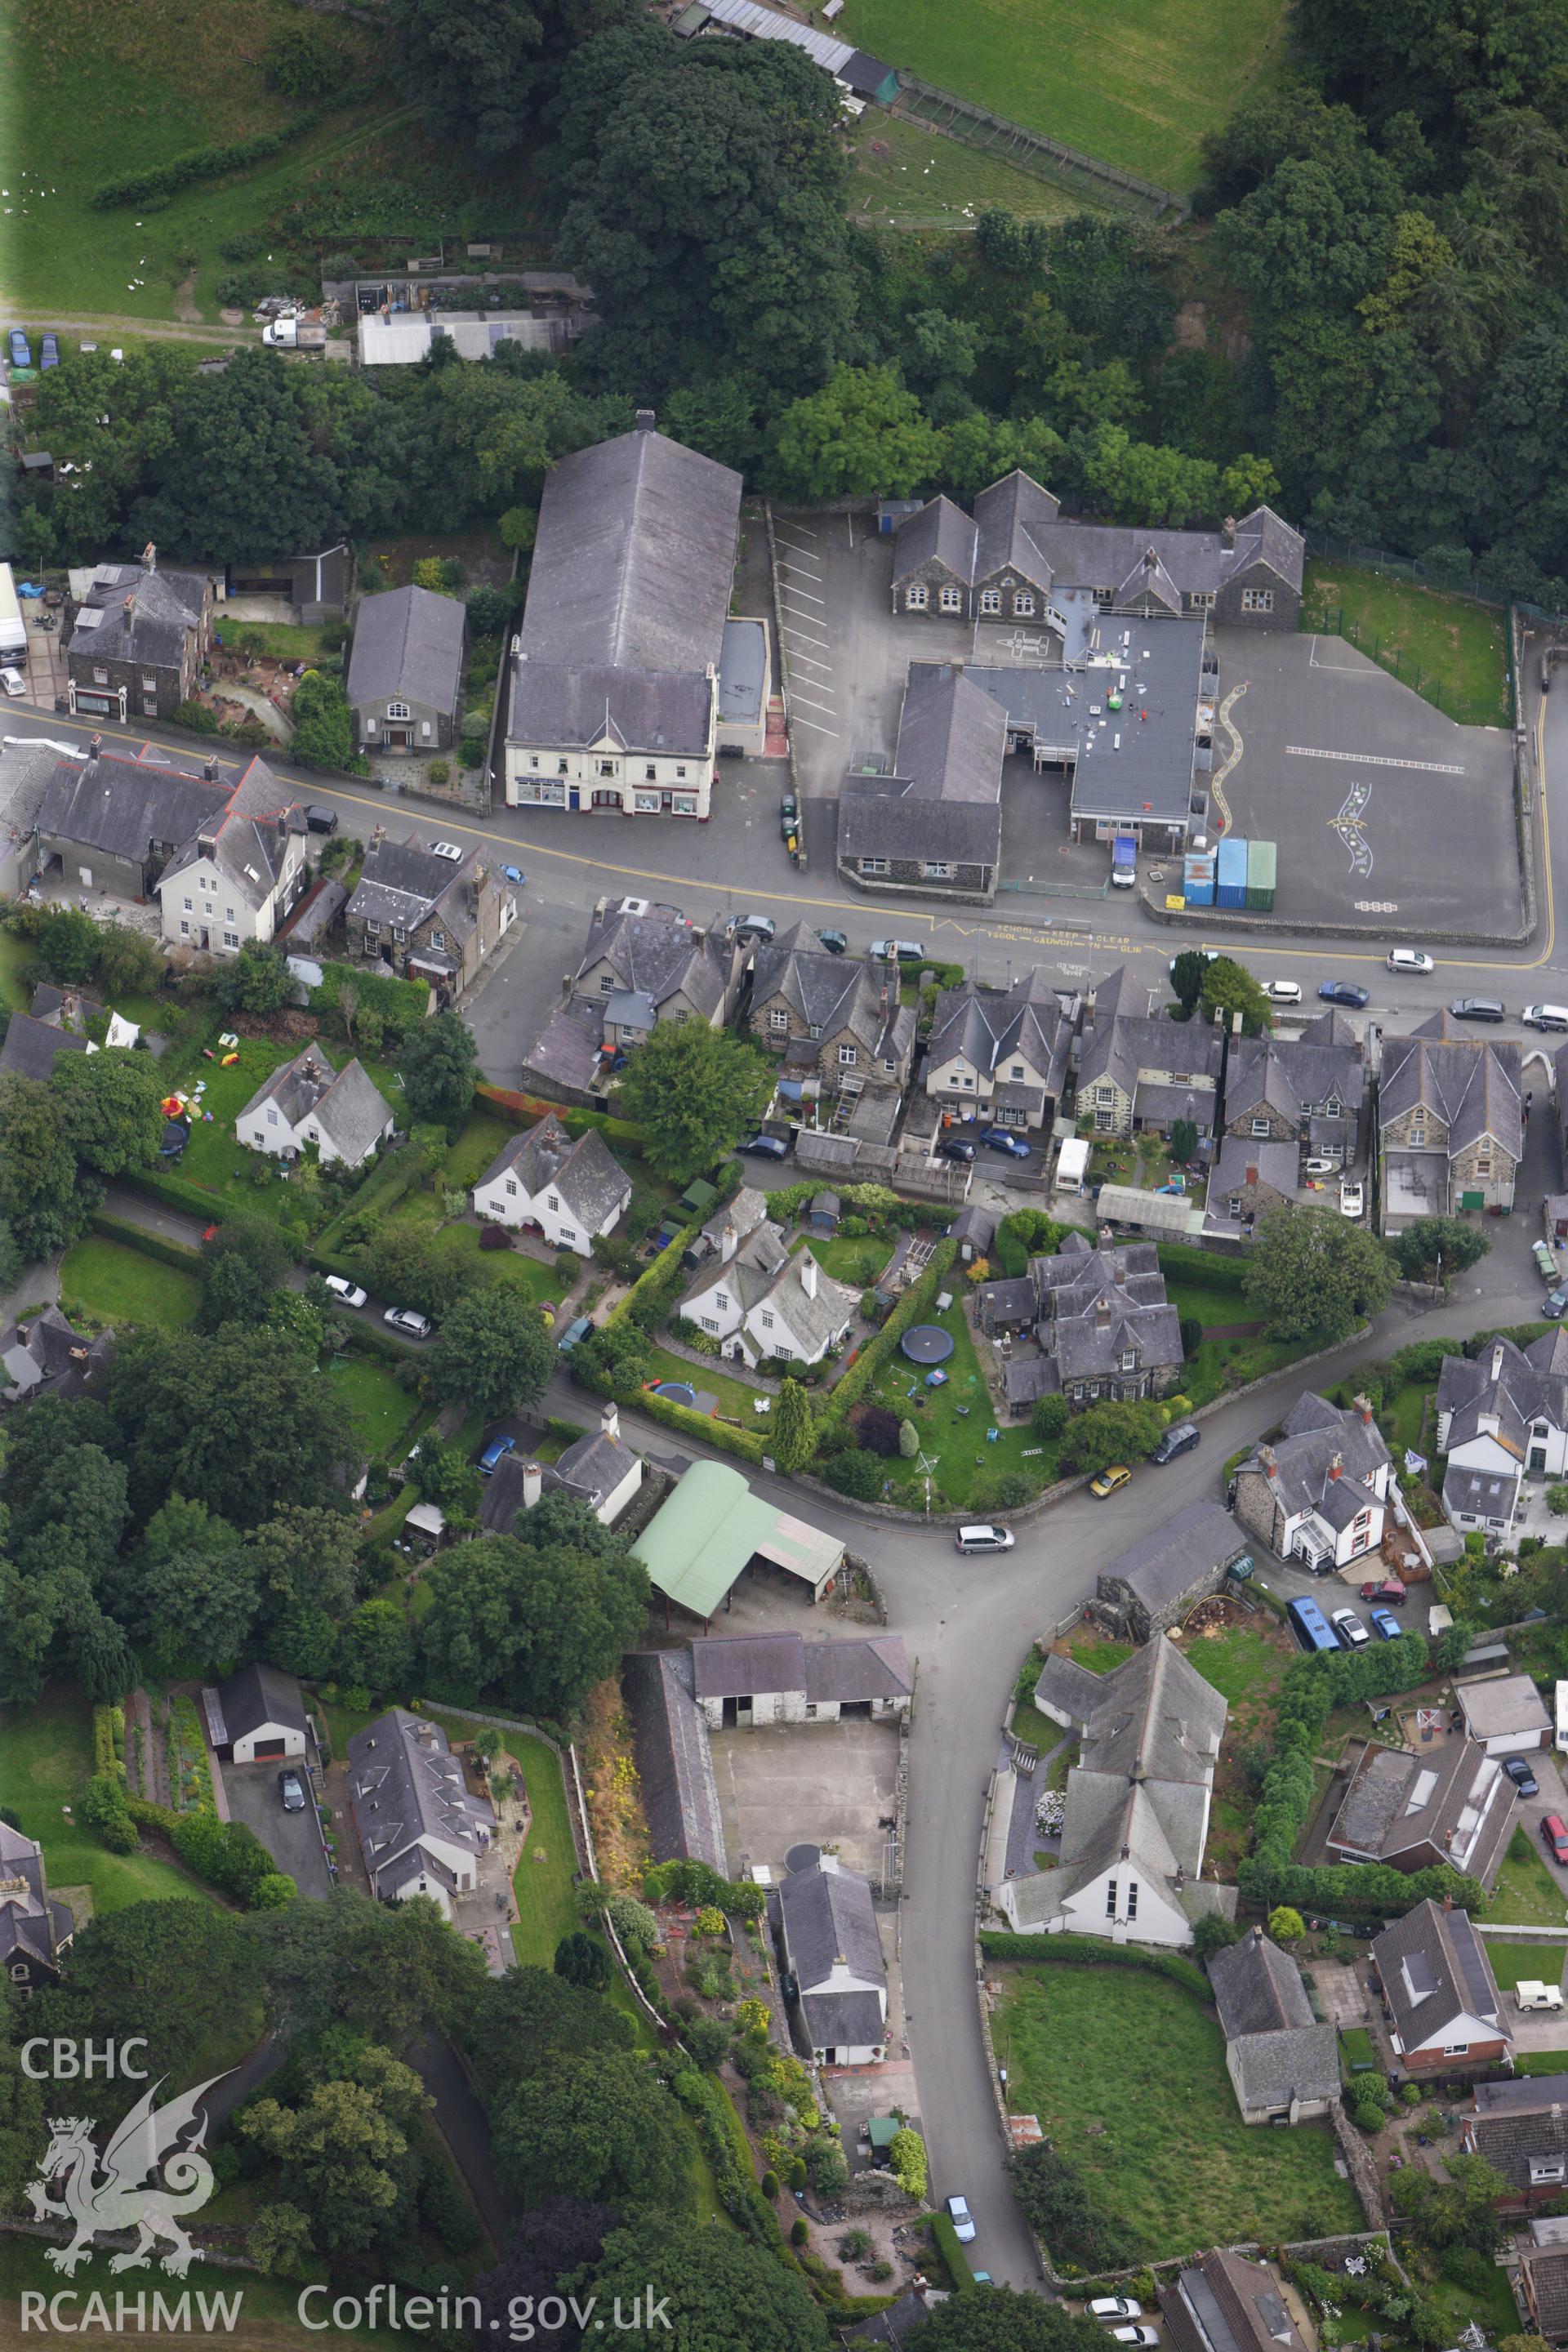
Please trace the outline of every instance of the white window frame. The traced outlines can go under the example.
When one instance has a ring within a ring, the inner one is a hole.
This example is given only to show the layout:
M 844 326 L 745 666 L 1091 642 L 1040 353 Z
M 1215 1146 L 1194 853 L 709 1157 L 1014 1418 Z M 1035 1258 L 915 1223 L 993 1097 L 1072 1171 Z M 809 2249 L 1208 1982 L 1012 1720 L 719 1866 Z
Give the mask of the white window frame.
M 908 585 L 905 593 L 905 606 L 908 611 L 922 612 L 927 609 L 929 599 L 926 585 L 918 583 Z M 100 682 L 107 684 L 107 673 L 100 674 Z
M 837 1060 L 840 1066 L 847 1068 L 855 1066 L 857 1060 L 857 1049 L 853 1045 L 840 1044 L 837 1049 Z
M 992 588 L 980 591 L 979 608 L 982 615 L 1000 615 L 1002 609 L 1002 594 L 1000 590 Z
M 1013 602 L 1014 616 L 1019 618 L 1032 618 L 1036 611 L 1036 598 L 1030 591 L 1020 591 L 1015 594 Z
M 388 722 L 405 723 L 411 719 L 411 707 L 405 702 L 389 702 L 386 714 Z
M 890 870 L 890 861 L 885 857 L 862 857 L 859 862 L 859 870 L 862 876 L 873 876 L 887 875 Z
M 1272 613 L 1274 604 L 1274 592 L 1270 589 L 1243 589 L 1241 599 L 1241 609 L 1245 612 Z
M 921 867 L 922 878 L 930 880 L 951 880 L 953 877 L 954 868 L 950 861 L 924 861 Z
M 942 588 L 940 593 L 940 609 L 946 614 L 963 614 L 963 591 L 959 586 L 949 584 Z

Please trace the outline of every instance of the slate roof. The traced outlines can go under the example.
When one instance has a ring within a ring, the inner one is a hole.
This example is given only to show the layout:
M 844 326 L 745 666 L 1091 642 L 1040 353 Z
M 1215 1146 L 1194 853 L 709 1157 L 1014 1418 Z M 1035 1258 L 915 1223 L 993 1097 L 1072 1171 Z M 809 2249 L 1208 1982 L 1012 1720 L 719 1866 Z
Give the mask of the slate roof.
M 1247 1547 L 1247 1534 L 1222 1507 L 1211 1502 L 1187 1506 L 1142 1536 L 1099 1572 L 1098 1588 L 1103 1594 L 1112 1585 L 1126 1584 L 1136 1601 L 1155 1616 L 1208 1577 L 1215 1568 L 1239 1557 Z
M 1030 967 L 1008 988 L 984 987 L 972 977 L 958 987 L 942 990 L 937 997 L 928 1046 L 926 1068 L 935 1070 L 961 1053 L 979 1072 L 994 1076 L 1004 1065 L 1020 1059 L 1037 1073 L 1047 1092 L 1059 1096 L 1066 1078 L 1072 1037 L 1071 1026 L 1056 991 L 1037 967 Z
M 1521 2193 L 1531 2189 L 1531 2160 L 1568 2158 L 1568 2074 L 1527 2076 L 1499 2083 L 1479 2083 L 1474 2088 L 1472 2111 L 1467 2119 L 1466 2144 Z
M 598 665 L 578 669 L 523 662 L 520 657 L 513 667 L 508 729 L 510 738 L 551 748 L 577 749 L 605 740 L 624 750 L 649 750 L 674 756 L 701 757 L 707 749 L 712 706 L 711 689 L 705 673 L 673 674 Z
M 384 1097 L 356 1058 L 351 1058 L 337 1073 L 320 1048 L 310 1044 L 291 1062 L 278 1066 L 242 1109 L 241 1118 L 274 1102 L 291 1128 L 297 1129 L 309 1118 L 313 1119 L 350 1165 L 357 1164 L 393 1127 L 394 1114 Z
M 452 937 L 462 942 L 473 932 L 475 918 L 467 898 L 468 886 L 478 883 L 486 868 L 482 853 L 473 850 L 459 863 L 437 856 L 421 835 L 412 832 L 398 841 L 386 836 L 372 841 L 364 856 L 360 880 L 345 911 L 348 917 L 403 929 L 410 933 L 438 911 Z
M 306 1728 L 306 1715 L 298 1680 L 264 1664 L 255 1663 L 240 1670 L 219 1686 L 217 1693 L 225 1736 L 229 1742 L 248 1736 L 268 1723 L 284 1726 L 303 1734 Z
M 884 974 L 861 960 L 837 956 L 816 947 L 803 925 L 795 924 L 758 952 L 753 968 L 752 1003 L 757 1009 L 781 994 L 805 1023 L 828 1039 L 847 1027 L 876 1058 L 901 1060 L 913 1039 L 913 1009 L 899 1006 L 896 989 Z
M 48 1897 L 41 1846 L 0 1819 L 0 1969 L 19 1954 L 51 1969 L 56 1969 L 58 1947 L 74 1933 L 74 1920 L 68 1906 Z
M 651 1852 L 655 1862 L 692 1857 L 705 1862 L 725 1877 L 730 1874 L 706 1722 L 693 1697 L 690 1658 L 685 1652 L 630 1653 L 623 1662 L 622 1685 L 631 1720 L 641 1800 L 649 1830 Z
M 412 585 L 363 597 L 355 615 L 344 691 L 351 709 L 398 698 L 455 715 L 461 697 L 466 608 L 461 600 Z
M 1512 1822 L 1513 1791 L 1497 1759 L 1479 1752 L 1472 1742 L 1454 1741 L 1428 1754 L 1368 1745 L 1355 1770 L 1328 1834 L 1327 1843 L 1344 1858 L 1419 1867 L 1417 1849 L 1431 1845 L 1457 1870 L 1485 1878 Z
M 681 1312 L 699 1320 L 701 1303 L 718 1287 L 727 1288 L 740 1303 L 742 1320 L 765 1303 L 811 1350 L 818 1350 L 844 1328 L 856 1312 L 859 1293 L 822 1272 L 817 1273 L 816 1296 L 807 1293 L 801 1275 L 805 1253 L 791 1254 L 780 1226 L 764 1218 L 741 1239 L 731 1258 L 710 1260 L 698 1274 L 681 1300 Z
M 973 581 L 977 534 L 975 523 L 946 495 L 939 495 L 905 520 L 896 534 L 893 562 L 893 584 L 896 590 L 924 564 L 934 559 L 967 584 Z
M 995 703 L 960 673 L 950 670 L 910 679 L 903 698 L 895 757 L 897 779 L 908 782 L 907 798 L 994 804 L 999 796 L 1001 763 L 1005 753 L 1006 717 Z
M 182 572 L 151 571 L 135 564 L 98 566 L 85 603 L 77 612 L 66 650 L 71 656 L 178 668 L 183 660 L 187 635 L 200 628 L 206 591 L 205 577 Z
M 1300 1171 L 1300 1146 L 1294 1141 L 1273 1141 L 1234 1136 L 1224 1137 L 1209 1175 L 1206 1202 L 1209 1215 L 1228 1216 L 1228 1200 L 1254 1180 L 1274 1188 L 1289 1200 L 1295 1196 Z
M 622 990 L 647 994 L 657 1008 L 682 992 L 698 1010 L 710 1016 L 721 1006 L 726 992 L 731 955 L 711 932 L 700 932 L 683 918 L 656 910 L 645 915 L 627 913 L 617 905 L 591 925 L 577 976 L 579 980 L 601 961 L 608 963 Z
M 886 2042 L 886 2025 L 882 2007 L 875 1991 L 848 1990 L 802 1994 L 801 2004 L 803 2017 L 813 2048 L 873 2048 Z
M 1028 576 L 1062 586 L 1118 591 L 1115 602 L 1129 601 L 1148 587 L 1179 613 L 1184 592 L 1215 592 L 1237 573 L 1259 564 L 1299 593 L 1304 577 L 1304 541 L 1269 508 L 1261 506 L 1237 522 L 1229 548 L 1221 532 L 1121 527 L 1060 519 L 1058 501 L 1026 475 L 1017 472 L 978 494 L 974 503 L 986 551 L 1014 547 L 1022 524 L 1035 561 Z M 951 501 L 939 498 L 905 521 L 897 537 L 894 563 L 895 587 L 935 554 L 963 581 L 974 582 L 998 564 L 981 565 L 976 529 Z M 1010 553 L 998 562 L 1023 562 Z
M 0 1050 L 0 1076 L 15 1074 L 45 1083 L 53 1076 L 56 1056 L 62 1051 L 86 1051 L 89 1039 L 22 1012 L 12 1013 Z
M 1521 1351 L 1510 1339 L 1495 1338 L 1477 1358 L 1444 1358 L 1436 1403 L 1439 1421 L 1448 1415 L 1445 1447 L 1449 1455 L 1484 1433 L 1522 1466 L 1527 1457 L 1530 1429 L 1536 1421 L 1544 1420 L 1554 1429 L 1568 1427 L 1568 1373 L 1558 1368 L 1562 1353 L 1552 1332 Z M 1496 1429 L 1482 1430 L 1482 1421 L 1496 1421 Z
M 598 1079 L 604 1028 L 603 1008 L 596 1003 L 575 997 L 570 1003 L 553 1013 L 523 1056 L 525 1066 L 559 1085 L 581 1092 L 592 1091 Z
M 973 577 L 977 585 L 1000 570 L 1011 570 L 1043 592 L 1048 592 L 1055 575 L 1037 535 L 1041 527 L 1056 520 L 1060 502 L 1019 468 L 1016 470 L 980 492 L 974 499 L 975 538 Z
M 961 1242 L 967 1241 L 979 1255 L 984 1255 L 993 1244 L 998 1220 L 995 1213 L 979 1204 L 968 1203 L 960 1211 L 947 1229 L 947 1236 Z
M 1476 1740 L 1552 1730 L 1552 1717 L 1532 1677 L 1521 1674 L 1482 1681 L 1456 1683 L 1454 1699 L 1463 1713 L 1470 1738 Z
M 1226 1074 L 1224 1110 L 1226 1123 L 1272 1108 L 1300 1126 L 1310 1109 L 1337 1099 L 1349 1118 L 1359 1116 L 1365 1092 L 1365 1070 L 1352 1044 L 1321 1043 L 1259 1037 L 1233 1041 Z
M 1086 1089 L 1101 1081 L 1114 1084 L 1133 1101 L 1138 1115 L 1145 1114 L 1148 1086 L 1140 1093 L 1138 1074 L 1141 1068 L 1171 1072 L 1173 1079 L 1218 1080 L 1223 1048 L 1219 1032 L 1197 1020 L 1184 1024 L 1120 1010 L 1124 991 L 1134 1003 L 1142 1002 L 1142 987 L 1132 982 L 1128 968 L 1121 965 L 1096 987 L 1092 1021 L 1084 1033 L 1079 1050 L 1079 1086 L 1080 1100 L 1086 1099 Z M 1212 1107 L 1212 1094 L 1201 1087 L 1205 1112 Z
M 576 1496 L 593 1508 L 616 1491 L 637 1465 L 638 1457 L 619 1435 L 602 1427 L 586 1433 L 563 1450 L 555 1465 L 544 1467 L 543 1491 L 557 1487 Z
M 1521 2265 L 1528 2284 L 1530 2306 L 1538 2328 L 1552 2342 L 1568 2338 L 1568 2250 L 1526 2248 L 1521 2255 Z
M 189 866 L 206 855 L 253 909 L 263 905 L 278 884 L 291 835 L 303 832 L 306 820 L 292 787 L 280 781 L 262 759 L 253 757 L 228 793 L 227 804 L 214 823 L 205 823 L 183 845 L 160 877 L 160 886 L 172 881 Z
M 780 1883 L 779 1897 L 789 1963 L 804 1996 L 826 1983 L 838 1965 L 845 1966 L 866 1985 L 885 1987 L 886 1972 L 868 1881 L 858 1873 L 844 1867 L 826 1868 L 819 1863 L 804 1871 L 793 1872 Z M 866 2039 L 881 2040 L 879 2029 Z
M 1357 1407 L 1337 1408 L 1313 1391 L 1300 1396 L 1285 1417 L 1279 1435 L 1267 1447 L 1258 1448 L 1242 1469 L 1265 1475 L 1276 1501 L 1290 1518 L 1312 1509 L 1335 1525 L 1344 1525 L 1361 1509 L 1377 1499 L 1373 1480 L 1390 1465 L 1390 1454 L 1374 1421 Z M 1336 1458 L 1341 1465 L 1339 1476 L 1331 1475 Z
M 1256 1927 L 1238 1942 L 1215 1953 L 1206 1964 L 1222 2031 L 1227 2041 L 1289 2029 L 1311 2027 L 1316 2022 L 1298 1963 Z
M 21 1392 L 29 1394 L 47 1384 L 52 1394 L 66 1396 L 79 1394 L 112 1359 L 115 1340 L 112 1329 L 89 1335 L 76 1331 L 58 1307 L 50 1304 L 16 1328 L 4 1353 L 6 1380 Z
M 611 1153 L 599 1129 L 590 1128 L 574 1142 L 553 1113 L 509 1142 L 477 1182 L 476 1191 L 484 1191 L 512 1171 L 531 1198 L 553 1187 L 591 1234 L 597 1234 L 608 1216 L 631 1197 L 632 1181 Z
M 856 779 L 847 779 L 839 801 L 837 855 L 847 863 L 879 856 L 994 867 L 1000 855 L 1001 820 L 999 805 L 924 799 L 909 800 L 887 792 L 855 790 Z
M 1278 2275 L 1269 2264 L 1253 2262 L 1226 2248 L 1207 2251 L 1161 2291 L 1161 2309 L 1176 2352 L 1306 2352 L 1305 2342 L 1292 2318 Z
M 1333 2025 L 1315 2023 L 1239 2037 L 1230 2046 L 1236 2067 L 1235 2085 L 1241 2106 L 1247 2112 L 1285 2106 L 1294 2098 L 1306 2103 L 1337 2099 L 1341 2083 L 1337 2031 Z
M 229 806 L 232 789 L 186 772 L 102 751 L 95 760 L 58 759 L 47 780 L 38 816 L 38 833 L 46 844 L 53 837 L 135 862 L 145 861 L 154 847 L 170 855 L 204 831 L 214 831 Z
M 1371 1953 L 1405 2053 L 1448 2040 L 1447 2029 L 1458 2017 L 1467 2014 L 1495 2029 L 1495 2038 L 1510 2042 L 1499 1994 L 1482 1943 L 1465 1911 L 1447 1912 L 1428 1898 L 1386 1927 L 1372 1942 Z
M 852 1703 L 908 1696 L 911 1689 L 904 1644 L 898 1636 L 882 1635 L 858 1639 L 807 1641 L 796 1633 L 698 1639 L 690 1644 L 696 1697 L 734 1697 L 768 1693 L 804 1692 L 809 1703 Z
M 1425 1105 L 1447 1129 L 1449 1157 L 1488 1134 L 1516 1161 L 1521 1157 L 1523 1140 L 1521 1047 L 1515 1042 L 1482 1042 L 1468 1034 L 1444 1010 L 1406 1036 L 1384 1037 L 1377 1114 L 1384 1129 L 1418 1104 Z
M 377 1890 L 401 1882 L 390 1876 L 395 1863 L 428 1838 L 457 1844 L 476 1856 L 485 1850 L 496 1817 L 489 1800 L 467 1792 L 460 1761 L 451 1754 L 447 1735 L 438 1725 L 395 1706 L 350 1738 L 347 1751 L 353 1811 L 367 1869 Z

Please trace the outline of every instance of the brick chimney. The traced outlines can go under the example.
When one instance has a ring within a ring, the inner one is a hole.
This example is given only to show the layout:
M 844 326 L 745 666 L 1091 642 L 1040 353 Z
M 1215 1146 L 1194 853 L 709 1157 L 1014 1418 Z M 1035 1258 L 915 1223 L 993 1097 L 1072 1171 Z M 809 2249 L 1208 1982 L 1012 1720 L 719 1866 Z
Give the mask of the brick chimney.
M 734 1256 L 738 1244 L 738 1236 L 732 1222 L 727 1221 L 722 1230 L 721 1241 L 721 1263 L 727 1263 Z
M 1331 1459 L 1329 1465 L 1328 1475 L 1331 1482 L 1339 1480 L 1342 1475 L 1343 1469 L 1342 1457 L 1340 1454 L 1336 1453 Z
M 150 541 L 144 547 L 142 557 L 142 567 L 150 573 L 155 572 L 157 554 L 155 544 Z
M 1370 1400 L 1363 1394 L 1357 1394 L 1352 1401 L 1353 1407 L 1359 1413 L 1363 1425 L 1371 1427 L 1373 1416 Z
M 605 1405 L 601 1419 L 602 1434 L 612 1440 L 619 1440 L 618 1406 L 612 1401 Z
M 534 1507 L 541 1499 L 542 1489 L 542 1474 L 541 1465 L 534 1462 L 528 1462 L 523 1466 L 523 1508 L 528 1511 Z
M 1255 1164 L 1247 1164 L 1245 1172 L 1245 1181 L 1250 1185 L 1256 1185 L 1259 1180 L 1259 1168 Z

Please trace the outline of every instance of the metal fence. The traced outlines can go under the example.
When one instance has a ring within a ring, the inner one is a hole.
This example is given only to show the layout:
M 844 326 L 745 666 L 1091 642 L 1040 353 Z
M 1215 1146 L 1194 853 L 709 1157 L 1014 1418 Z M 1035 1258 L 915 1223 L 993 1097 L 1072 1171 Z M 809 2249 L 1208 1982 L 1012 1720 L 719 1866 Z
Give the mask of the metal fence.
M 900 70 L 900 90 L 892 112 L 926 129 L 993 154 L 1015 167 L 1103 207 L 1106 204 L 1157 216 L 1187 213 L 1187 198 L 1081 152 Z
M 1445 566 L 1433 567 L 1417 558 L 1401 556 L 1383 549 L 1336 539 L 1330 534 L 1305 533 L 1306 552 L 1310 558 L 1338 561 L 1405 579 L 1444 593 L 1458 594 L 1500 611 L 1513 604 L 1529 616 L 1561 627 L 1565 615 L 1562 609 L 1554 611 L 1480 579 L 1479 575 L 1457 577 Z

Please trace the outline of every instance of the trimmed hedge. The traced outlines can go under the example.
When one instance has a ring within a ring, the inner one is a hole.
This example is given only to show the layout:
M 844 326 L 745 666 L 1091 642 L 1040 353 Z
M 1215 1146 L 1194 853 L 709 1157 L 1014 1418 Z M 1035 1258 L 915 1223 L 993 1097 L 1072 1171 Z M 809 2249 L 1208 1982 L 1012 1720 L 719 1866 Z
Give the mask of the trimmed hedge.
M 1246 1259 L 1217 1255 L 1189 1244 L 1165 1244 L 1157 1245 L 1157 1259 L 1162 1273 L 1167 1279 L 1198 1281 L 1213 1288 L 1243 1291 L 1247 1268 Z
M 554 1116 L 571 1135 L 579 1136 L 591 1129 L 597 1129 L 608 1142 L 633 1158 L 643 1156 L 643 1131 L 636 1123 L 584 1108 L 559 1105 L 515 1090 L 507 1090 L 480 1080 L 476 1086 L 476 1095 L 497 1118 L 519 1129 L 531 1128 L 548 1116 Z
M 409 1142 L 394 1152 L 384 1153 L 365 1179 L 350 1195 L 319 1236 L 319 1247 L 323 1252 L 336 1249 L 342 1231 L 353 1219 L 374 1210 L 381 1213 L 392 1208 L 432 1171 L 433 1160 L 426 1147 Z
M 765 1441 L 756 1433 L 711 1418 L 645 1390 L 636 1399 L 636 1409 L 687 1438 L 704 1443 L 760 1465 L 766 1451 Z
M 981 1932 L 978 1938 L 983 1954 L 989 1959 L 1093 1967 L 1101 1966 L 1136 1969 L 1167 1977 L 1207 2004 L 1213 2004 L 1213 1990 L 1204 1970 L 1177 1953 L 1102 1942 L 1090 1938 L 1023 1935 L 990 1930 Z
M 974 2289 L 975 2281 L 951 2218 L 943 2211 L 938 2211 L 931 2216 L 933 2238 L 954 2292 L 964 2293 Z
M 100 1705 L 93 1707 L 92 1719 L 95 1772 L 116 1780 L 122 1787 L 128 1782 L 123 1753 L 125 1732 L 124 1710 L 119 1706 Z
M 203 1219 L 204 1224 L 220 1221 L 225 1204 L 217 1195 L 170 1172 L 132 1168 L 125 1170 L 119 1181 L 156 1201 Z
M 700 1216 L 686 1224 L 645 1268 L 605 1319 L 605 1329 L 628 1320 L 650 1335 L 664 1321 L 682 1285 L 682 1256 L 705 1222 Z
M 185 1273 L 196 1274 L 201 1262 L 199 1251 L 127 1220 L 101 1210 L 94 1213 L 90 1222 L 93 1230 L 159 1262 Z
M 162 166 L 99 184 L 89 200 L 93 208 L 105 209 L 172 194 L 195 182 L 245 170 L 269 157 L 315 126 L 329 110 L 317 108 L 299 117 L 280 130 L 236 142 L 193 150 Z
M 816 1423 L 818 1441 L 840 1424 L 897 1346 L 899 1339 L 910 1325 L 930 1311 L 956 1255 L 957 1244 L 950 1238 L 938 1244 L 925 1271 L 903 1296 L 877 1335 L 865 1345 L 837 1381 Z

